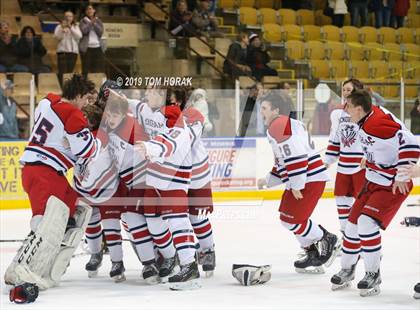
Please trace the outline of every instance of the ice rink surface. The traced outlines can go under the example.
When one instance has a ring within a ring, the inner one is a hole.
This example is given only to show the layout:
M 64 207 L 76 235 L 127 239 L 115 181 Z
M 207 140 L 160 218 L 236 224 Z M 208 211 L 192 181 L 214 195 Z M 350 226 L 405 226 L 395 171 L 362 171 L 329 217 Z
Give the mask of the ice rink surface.
M 3 274 L 19 245 L 18 243 L 0 243 L 1 265 L 1 298 L 0 309 L 101 309 L 170 309 L 330 309 L 379 309 L 420 309 L 420 301 L 412 298 L 414 284 L 420 281 L 420 228 L 401 226 L 400 222 L 404 216 L 420 216 L 420 207 L 406 207 L 407 203 L 418 203 L 419 196 L 410 196 L 387 230 L 382 233 L 383 250 L 381 295 L 364 298 L 360 297 L 355 285 L 364 275 L 363 261 L 359 262 L 354 286 L 344 291 L 331 292 L 329 278 L 340 269 L 339 257 L 323 275 L 308 275 L 298 274 L 294 271 L 293 262 L 300 250 L 296 241 L 291 233 L 281 226 L 278 218 L 277 201 L 265 201 L 218 203 L 212 221 L 216 244 L 217 265 L 214 278 L 202 278 L 202 289 L 192 291 L 170 291 L 165 285 L 149 286 L 140 277 L 141 266 L 128 242 L 124 242 L 125 265 L 127 281 L 116 284 L 109 277 L 110 265 L 109 256 L 104 256 L 104 261 L 97 278 L 89 279 L 83 267 L 89 259 L 89 255 L 80 255 L 74 258 L 60 286 L 41 293 L 34 304 L 18 305 L 9 302 L 3 279 Z M 263 264 L 272 264 L 272 280 L 261 286 L 242 287 L 231 275 L 232 263 Z M 0 211 L 0 239 L 20 239 L 25 237 L 29 230 L 30 211 L 26 210 Z M 334 200 L 324 198 L 311 218 L 333 232 L 338 233 L 338 222 Z

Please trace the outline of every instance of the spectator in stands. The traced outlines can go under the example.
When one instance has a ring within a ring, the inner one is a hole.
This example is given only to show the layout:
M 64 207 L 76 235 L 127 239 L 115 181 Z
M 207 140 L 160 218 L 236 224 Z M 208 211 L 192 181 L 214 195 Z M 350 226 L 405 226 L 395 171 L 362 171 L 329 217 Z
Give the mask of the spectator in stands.
M 51 68 L 43 63 L 42 58 L 48 52 L 43 45 L 40 37 L 36 36 L 35 30 L 30 26 L 25 26 L 22 30 L 18 41 L 16 45 L 16 53 L 18 57 L 18 62 L 28 67 L 30 72 L 34 74 L 51 72 Z
M 420 134 L 420 93 L 419 95 L 415 101 L 414 104 L 414 106 L 410 113 L 411 121 L 411 129 L 412 133 L 416 134 Z
M 27 72 L 30 70 L 26 66 L 17 63 L 16 49 L 17 37 L 9 35 L 9 24 L 4 21 L 0 21 L 0 72 Z
M 261 40 L 257 34 L 254 33 L 249 36 L 249 44 L 247 52 L 247 58 L 246 62 L 252 70 L 252 75 L 259 81 L 265 76 L 278 76 L 277 71 L 271 68 L 266 64 L 270 62 L 270 57 Z
M 246 75 L 251 73 L 251 69 L 247 63 L 247 48 L 249 44 L 249 38 L 247 33 L 242 32 L 238 36 L 237 41 L 233 42 L 229 47 L 226 57 L 227 58 L 224 62 L 223 68 L 223 72 L 229 75 L 235 79 L 241 76 Z
M 404 26 L 404 20 L 408 13 L 408 11 L 410 7 L 410 1 L 408 0 L 395 0 L 395 5 L 393 9 L 393 17 L 392 15 L 393 22 L 393 26 L 397 28 L 405 27 Z
M 187 105 L 190 106 L 190 105 L 200 111 L 201 113 L 204 117 L 204 133 L 207 133 L 213 130 L 213 125 L 210 120 L 209 109 L 207 95 L 206 91 L 203 89 L 199 88 L 192 91 L 192 92 L 188 100 Z
M 391 23 L 391 17 L 393 9 L 395 4 L 395 0 L 371 0 L 369 4 L 371 10 L 374 12 L 375 16 L 375 26 L 376 28 L 385 27 L 390 27 Z
M 195 31 L 191 23 L 192 15 L 191 11 L 188 10 L 187 1 L 185 0 L 178 0 L 177 4 L 176 9 L 172 11 L 170 18 L 169 27 L 173 35 L 182 36 L 193 36 Z
M 16 102 L 11 96 L 13 88 L 13 83 L 9 80 L 5 80 L 1 86 L 0 84 L 0 140 L 9 140 L 18 139 L 19 137 L 18 123 L 16 115 Z
M 196 9 L 197 5 L 197 0 L 185 0 L 187 5 L 187 9 L 192 12 L 193 11 Z M 172 0 L 171 7 L 171 11 L 175 11 L 177 8 L 179 0 Z
M 297 113 L 291 93 L 291 87 L 289 83 L 287 82 L 280 82 L 279 87 L 281 91 L 284 98 L 283 102 L 285 103 L 284 110 L 285 115 L 287 115 L 292 118 L 295 119 L 297 118 Z
M 344 19 L 346 14 L 348 14 L 347 6 L 345 2 L 345 0 L 328 0 L 328 5 L 331 10 L 332 14 L 332 23 L 333 25 L 341 28 L 344 24 Z
M 366 0 L 349 0 L 348 3 L 350 11 L 351 23 L 352 26 L 356 26 L 357 28 L 359 18 L 360 16 L 360 27 L 366 26 L 367 25 L 368 15 L 368 1 Z
M 59 41 L 57 48 L 58 74 L 59 80 L 62 85 L 62 78 L 64 73 L 73 73 L 79 52 L 79 42 L 82 37 L 82 34 L 78 25 L 75 21 L 73 13 L 70 11 L 66 11 L 64 14 L 64 20 L 55 28 L 54 35 Z
M 218 27 L 218 23 L 216 17 L 209 11 L 210 5 L 210 0 L 200 0 L 199 6 L 193 13 L 192 22 L 197 32 L 202 35 L 206 35 L 208 37 L 223 37 L 223 34 L 219 31 Z
M 79 44 L 79 48 L 81 56 L 82 66 L 82 72 L 85 76 L 89 73 L 97 73 L 104 72 L 104 44 L 102 37 L 104 30 L 102 21 L 97 16 L 94 7 L 89 4 L 85 9 L 85 16 L 80 20 L 80 24 L 79 26 L 83 36 Z

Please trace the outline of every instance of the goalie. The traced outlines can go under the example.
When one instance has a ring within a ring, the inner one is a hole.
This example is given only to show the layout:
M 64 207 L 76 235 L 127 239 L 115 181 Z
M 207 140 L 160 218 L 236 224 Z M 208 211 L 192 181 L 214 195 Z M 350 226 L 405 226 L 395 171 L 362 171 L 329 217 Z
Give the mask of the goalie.
M 66 269 L 74 252 L 82 237 L 91 213 L 91 208 L 85 204 L 76 204 L 77 195 L 68 182 L 65 176 L 66 172 L 78 162 L 86 162 L 95 158 L 100 148 L 100 142 L 94 138 L 88 128 L 88 124 L 81 111 L 82 107 L 88 104 L 88 96 L 94 89 L 93 83 L 79 75 L 74 75 L 70 80 L 66 81 L 63 87 L 63 97 L 50 94 L 40 101 L 35 111 L 35 123 L 27 146 L 20 161 L 23 166 L 22 171 L 22 183 L 31 203 L 32 215 L 30 223 L 31 231 L 4 274 L 5 283 L 13 286 L 10 292 L 10 300 L 19 303 L 31 302 L 35 300 L 38 294 L 38 289 L 43 290 L 57 285 Z

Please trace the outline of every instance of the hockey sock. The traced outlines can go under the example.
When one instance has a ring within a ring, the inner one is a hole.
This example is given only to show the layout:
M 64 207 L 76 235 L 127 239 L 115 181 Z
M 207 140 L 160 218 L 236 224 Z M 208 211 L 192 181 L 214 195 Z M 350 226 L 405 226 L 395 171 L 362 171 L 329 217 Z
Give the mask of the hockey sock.
M 125 212 L 125 218 L 131 237 L 132 242 L 141 261 L 142 262 L 150 261 L 155 259 L 154 246 L 153 240 L 149 232 L 146 221 L 144 215 L 136 213 L 130 212 Z
M 359 256 L 361 251 L 361 245 L 358 233 L 358 229 L 357 225 L 347 221 L 344 232 L 342 250 L 341 265 L 343 269 L 348 269 L 357 262 Z
M 117 218 L 113 219 L 102 219 L 103 230 L 105 237 L 106 243 L 108 247 L 110 256 L 112 262 L 117 262 L 122 261 L 123 258 L 122 243 L 120 220 Z
M 170 215 L 165 217 L 168 219 L 170 229 L 172 234 L 175 247 L 176 247 L 180 262 L 181 265 L 185 265 L 195 261 L 196 245 L 195 247 L 194 232 L 192 226 L 187 214 L 177 214 L 175 215 Z
M 172 236 L 170 230 L 169 232 L 168 223 L 160 217 L 146 217 L 147 227 L 149 231 L 152 236 L 154 242 L 160 252 L 164 258 L 169 258 L 173 257 L 176 253 L 176 251 L 172 241 Z
M 309 219 L 299 224 L 293 224 L 281 221 L 286 228 L 294 233 L 301 246 L 301 247 L 305 248 L 309 246 L 315 242 L 321 239 L 323 235 L 323 231 L 321 230 L 319 226 L 310 219 Z
M 366 271 L 377 272 L 379 268 L 380 264 L 381 256 L 381 239 L 380 228 L 377 222 L 372 218 L 368 216 L 362 214 L 358 220 L 358 231 L 361 242 L 362 254 L 364 261 Z
M 131 240 L 131 234 L 129 233 L 129 229 L 125 219 L 125 214 L 127 213 L 122 213 L 121 216 L 121 224 L 124 230 L 127 237 L 128 238 Z
M 338 212 L 338 216 L 340 225 L 340 230 L 344 232 L 346 224 L 347 223 L 351 208 L 353 204 L 355 199 L 352 197 L 341 196 L 337 196 L 336 199 L 336 203 Z
M 189 217 L 191 223 L 195 234 L 199 242 L 200 248 L 200 250 L 212 249 L 214 246 L 214 242 L 211 223 L 207 217 L 205 218 L 195 215 L 190 214 Z
M 101 215 L 98 208 L 94 207 L 92 211 L 92 215 L 85 232 L 86 238 L 90 253 L 95 254 L 101 252 L 102 240 Z

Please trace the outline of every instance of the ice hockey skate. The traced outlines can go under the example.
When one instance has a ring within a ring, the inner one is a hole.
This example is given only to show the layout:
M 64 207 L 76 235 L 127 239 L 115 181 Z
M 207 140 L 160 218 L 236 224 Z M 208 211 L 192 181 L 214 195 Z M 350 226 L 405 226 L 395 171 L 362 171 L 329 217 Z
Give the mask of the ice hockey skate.
M 329 232 L 321 226 L 320 227 L 324 233 L 323 237 L 316 244 L 316 246 L 319 252 L 319 258 L 322 263 L 325 267 L 329 267 L 332 264 L 341 248 L 340 243 L 336 235 Z
M 177 265 L 177 256 L 175 255 L 174 257 L 168 258 L 164 258 L 159 268 L 159 276 L 161 280 L 162 284 L 168 282 L 168 278 L 173 275 L 177 273 L 179 271 L 179 267 Z
M 159 284 L 161 281 L 159 277 L 159 271 L 157 267 L 155 262 L 150 262 L 152 263 L 145 263 L 143 268 L 142 273 L 143 278 L 148 284 L 152 285 Z
M 366 272 L 364 277 L 357 285 L 357 287 L 360 291 L 360 296 L 365 297 L 378 295 L 380 292 L 380 288 L 379 286 L 381 283 L 380 271 L 375 272 Z
M 110 276 L 114 281 L 116 283 L 122 282 L 126 280 L 125 273 L 124 275 L 125 269 L 124 265 L 122 261 L 119 262 L 112 262 L 112 268 L 111 266 Z
M 413 298 L 418 299 L 420 299 L 420 283 L 417 283 L 414 288 L 414 293 Z
M 200 288 L 201 286 L 199 278 L 200 278 L 200 275 L 197 264 L 195 261 L 189 264 L 181 266 L 181 270 L 177 273 L 168 279 L 169 283 L 169 288 L 172 290 L 191 290 Z
M 86 265 L 85 268 L 87 272 L 88 270 L 88 277 L 91 278 L 96 277 L 98 273 L 98 269 L 101 267 L 103 258 L 103 252 L 101 251 L 98 253 L 92 254 L 89 261 Z
M 304 249 L 305 253 L 301 258 L 294 262 L 294 265 L 296 272 L 300 273 L 317 274 L 322 274 L 325 272 L 322 266 L 322 261 L 320 260 L 320 256 L 318 250 L 313 243 L 312 245 Z
M 198 254 L 198 263 L 203 266 L 202 267 L 204 273 L 207 278 L 213 276 L 216 263 L 215 251 L 212 249 L 208 249 Z
M 342 269 L 336 274 L 331 278 L 332 287 L 332 291 L 341 290 L 351 286 L 351 281 L 354 280 L 355 276 L 355 272 L 356 264 L 354 264 L 348 269 Z

